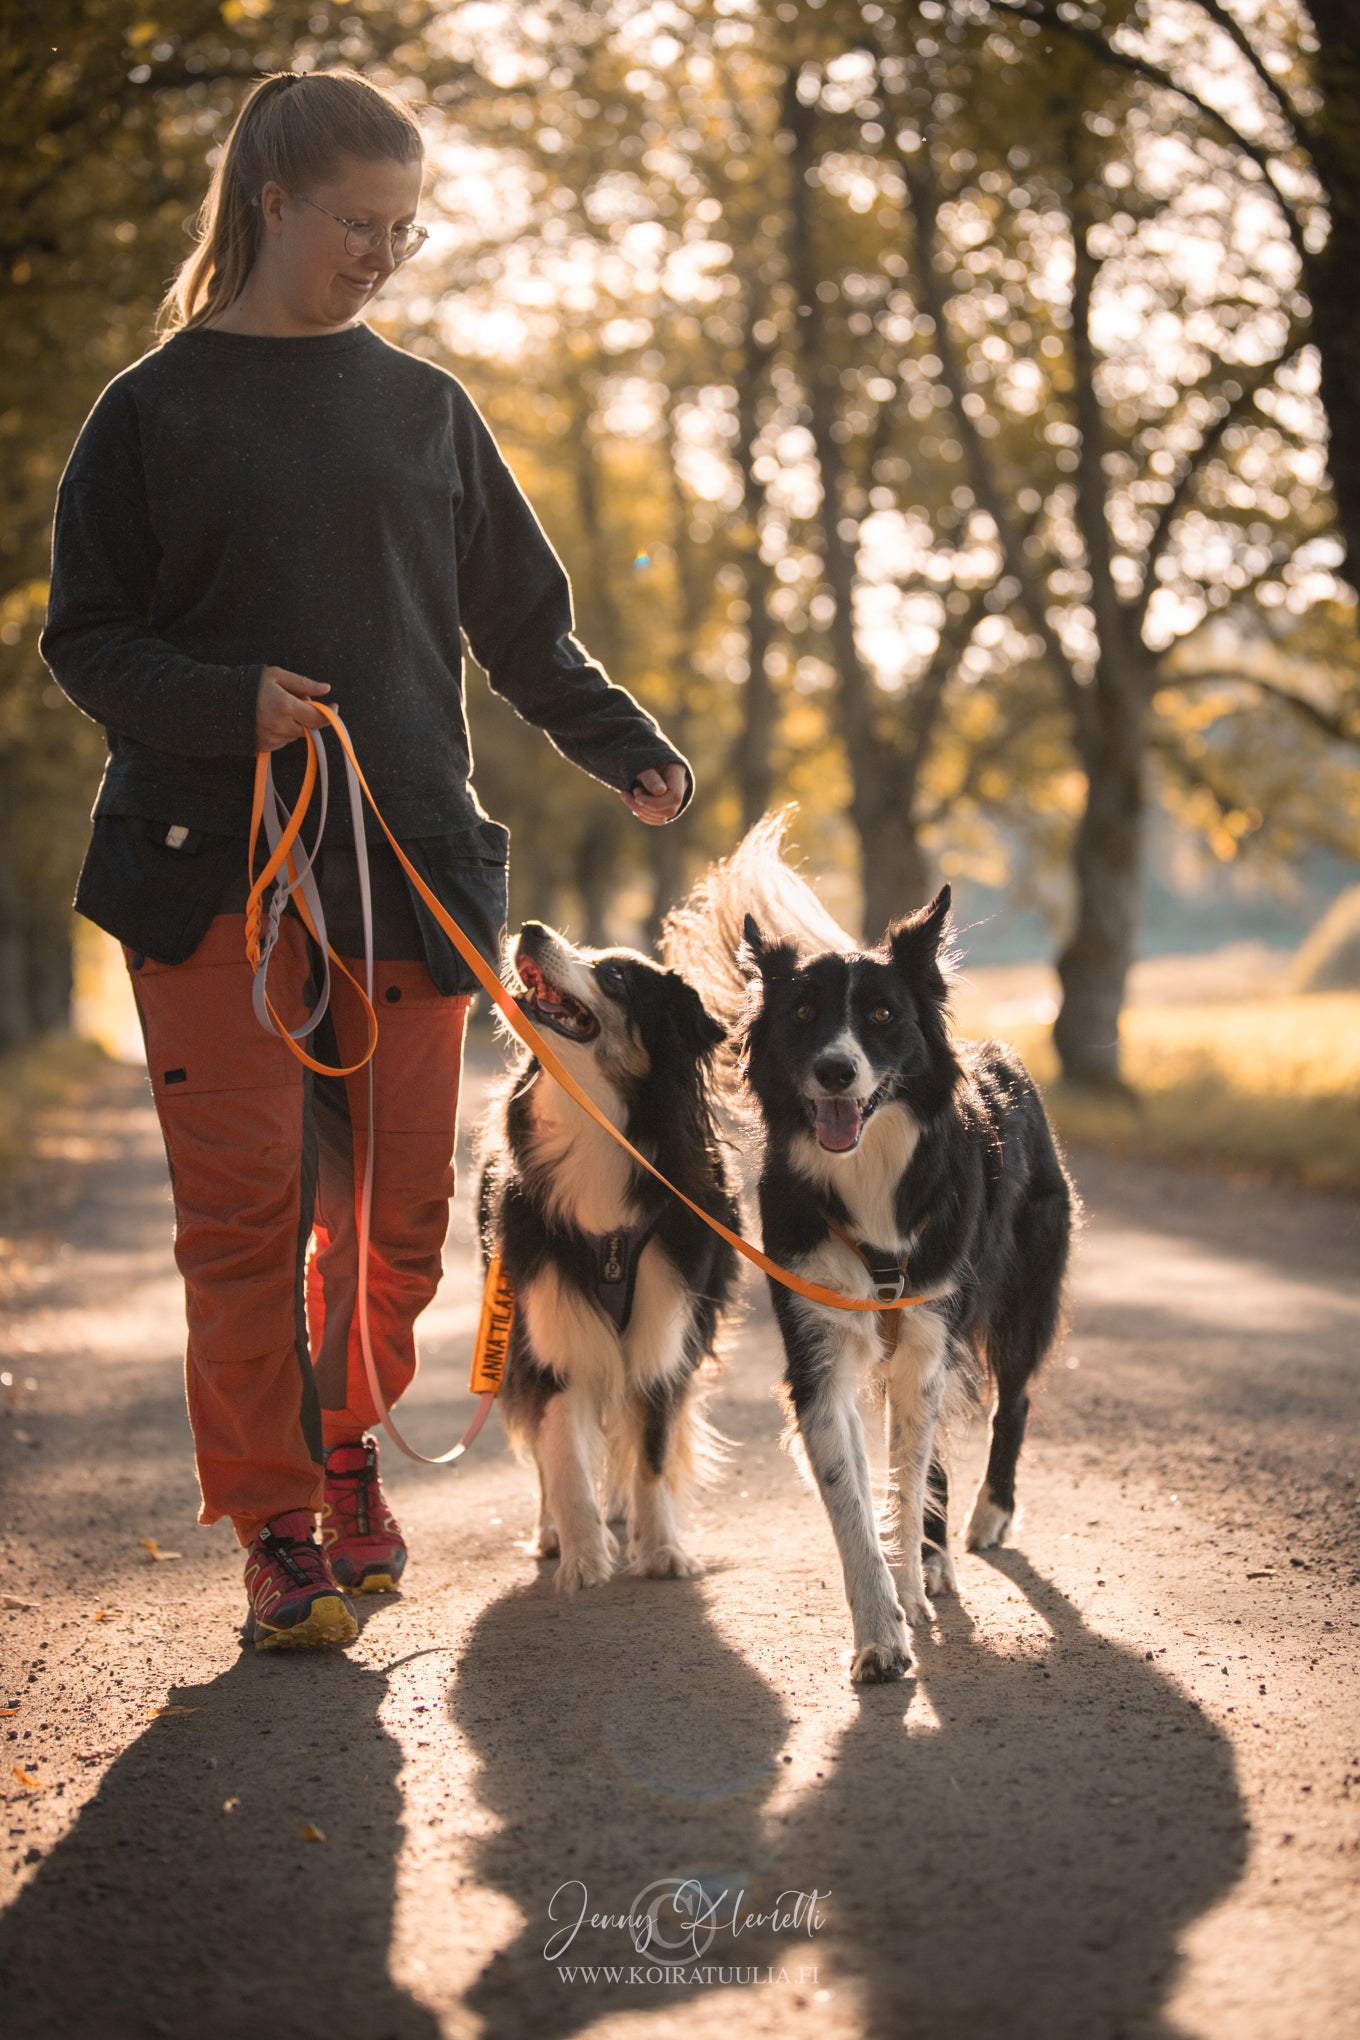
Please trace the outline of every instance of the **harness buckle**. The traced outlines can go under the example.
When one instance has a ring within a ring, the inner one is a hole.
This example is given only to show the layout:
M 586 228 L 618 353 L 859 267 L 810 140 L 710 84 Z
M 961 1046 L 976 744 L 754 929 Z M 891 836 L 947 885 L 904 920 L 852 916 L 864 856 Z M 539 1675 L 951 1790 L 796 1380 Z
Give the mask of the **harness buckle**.
M 905 1293 L 906 1281 L 905 1271 L 897 1268 L 871 1268 L 870 1272 L 877 1300 L 885 1305 L 898 1302 Z

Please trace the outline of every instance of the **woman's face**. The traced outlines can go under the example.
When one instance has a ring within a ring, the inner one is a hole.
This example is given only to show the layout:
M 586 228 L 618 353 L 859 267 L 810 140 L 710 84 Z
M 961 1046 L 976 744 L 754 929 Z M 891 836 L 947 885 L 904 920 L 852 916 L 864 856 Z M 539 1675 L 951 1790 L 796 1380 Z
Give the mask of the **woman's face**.
M 300 332 L 324 332 L 353 324 L 372 302 L 395 269 L 390 240 L 381 241 L 374 253 L 351 254 L 343 220 L 390 230 L 414 221 L 421 190 L 424 164 L 352 158 L 343 158 L 329 175 L 295 194 L 276 183 L 265 184 L 260 196 L 264 235 L 257 260 L 260 278 L 290 324 Z

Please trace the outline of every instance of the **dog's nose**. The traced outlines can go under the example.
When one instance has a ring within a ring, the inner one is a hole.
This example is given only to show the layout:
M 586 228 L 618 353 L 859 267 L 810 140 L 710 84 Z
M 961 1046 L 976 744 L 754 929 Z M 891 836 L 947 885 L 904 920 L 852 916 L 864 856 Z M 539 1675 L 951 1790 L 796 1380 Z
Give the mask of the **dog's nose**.
M 840 1056 L 825 1056 L 813 1066 L 813 1075 L 827 1092 L 840 1093 L 849 1090 L 855 1076 L 855 1064 L 847 1058 Z

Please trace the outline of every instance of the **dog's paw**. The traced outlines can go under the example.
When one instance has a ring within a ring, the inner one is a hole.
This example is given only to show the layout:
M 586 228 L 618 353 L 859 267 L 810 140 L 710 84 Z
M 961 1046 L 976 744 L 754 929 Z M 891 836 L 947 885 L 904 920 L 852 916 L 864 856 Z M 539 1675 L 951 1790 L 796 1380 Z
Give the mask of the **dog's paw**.
M 890 1683 L 908 1676 L 913 1670 L 913 1658 L 909 1639 L 904 1634 L 899 1640 L 866 1644 L 856 1652 L 851 1669 L 851 1681 L 856 1684 Z
M 698 1578 L 705 1570 L 703 1563 L 673 1544 L 665 1544 L 635 1553 L 628 1563 L 627 1571 L 634 1576 L 657 1579 L 670 1578 Z
M 924 1551 L 922 1557 L 925 1591 L 932 1598 L 942 1593 L 958 1593 L 958 1583 L 951 1554 L 946 1550 L 931 1548 Z
M 547 1558 L 558 1556 L 560 1551 L 560 1540 L 555 1526 L 550 1522 L 545 1522 L 540 1525 L 530 1548 L 533 1556 Z
M 985 1487 L 979 1493 L 970 1518 L 966 1538 L 967 1548 L 971 1551 L 990 1549 L 1005 1543 L 1012 1525 L 1013 1511 L 996 1502 Z
M 902 1559 L 898 1564 L 895 1583 L 899 1617 L 909 1625 L 929 1624 L 933 1618 L 934 1612 L 927 1594 L 927 1580 L 919 1560 L 914 1563 L 909 1559 Z
M 557 1591 L 569 1596 L 580 1590 L 605 1584 L 615 1573 L 617 1561 L 617 1547 L 611 1538 L 607 1544 L 603 1543 L 563 1554 L 554 1581 Z

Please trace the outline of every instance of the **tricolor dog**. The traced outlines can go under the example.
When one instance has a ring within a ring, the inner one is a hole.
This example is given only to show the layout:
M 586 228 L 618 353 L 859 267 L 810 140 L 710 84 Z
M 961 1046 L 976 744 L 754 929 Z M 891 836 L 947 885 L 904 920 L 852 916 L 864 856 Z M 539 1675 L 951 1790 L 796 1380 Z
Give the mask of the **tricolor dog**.
M 541 1491 L 537 1551 L 560 1558 L 555 1584 L 567 1593 L 607 1581 L 621 1558 L 608 1518 L 627 1519 L 627 1570 L 654 1578 L 693 1576 L 703 1568 L 682 1547 L 676 1516 L 677 1493 L 711 1453 L 713 1436 L 702 1419 L 700 1370 L 714 1359 L 719 1324 L 736 1288 L 736 1257 L 731 1247 L 627 1156 L 527 1051 L 523 1051 L 484 1129 L 480 1211 L 484 1246 L 499 1253 L 518 1300 L 499 1405 L 514 1444 L 537 1462 Z M 738 1223 L 714 1122 L 710 1070 L 724 1032 L 683 977 L 629 950 L 581 950 L 541 923 L 529 922 L 519 934 L 513 958 L 526 1012 L 594 1103 L 674 1184 L 730 1228 Z

